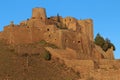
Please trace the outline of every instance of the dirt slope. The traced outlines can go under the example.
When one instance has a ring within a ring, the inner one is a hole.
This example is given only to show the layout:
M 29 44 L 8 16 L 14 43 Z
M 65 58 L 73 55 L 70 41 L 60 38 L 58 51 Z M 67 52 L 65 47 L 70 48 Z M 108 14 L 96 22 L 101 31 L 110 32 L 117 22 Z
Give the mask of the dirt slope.
M 13 49 L 9 49 L 8 45 L 4 44 L 0 40 L 0 80 L 74 80 L 78 78 L 80 76 L 72 70 L 68 68 L 64 65 L 63 65 L 58 62 L 54 60 L 52 60 L 48 61 L 44 60 L 43 56 L 44 50 L 40 52 L 42 52 L 42 53 L 35 55 L 29 55 L 28 57 L 20 55 L 19 55 L 13 51 L 15 50 Z M 42 45 L 41 47 L 43 47 Z

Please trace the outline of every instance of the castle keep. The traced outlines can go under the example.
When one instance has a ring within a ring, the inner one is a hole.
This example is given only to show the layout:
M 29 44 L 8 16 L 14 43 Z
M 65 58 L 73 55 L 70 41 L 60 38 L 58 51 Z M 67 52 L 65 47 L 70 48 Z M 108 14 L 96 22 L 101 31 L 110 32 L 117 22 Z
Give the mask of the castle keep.
M 46 14 L 46 10 L 43 8 L 34 8 L 32 11 L 32 16 L 31 18 L 21 22 L 19 25 L 14 25 L 16 24 L 12 23 L 9 25 L 4 27 L 4 31 L 0 33 L 0 38 L 5 40 L 8 44 L 16 45 L 20 44 L 24 44 L 38 42 L 42 40 L 44 40 L 49 43 L 51 43 L 55 45 L 60 48 L 64 49 L 69 48 L 74 50 L 79 54 L 77 54 L 79 59 L 100 59 L 104 57 L 108 58 L 102 54 L 106 52 L 99 51 L 102 49 L 98 50 L 100 48 L 95 48 L 98 47 L 93 42 L 93 21 L 90 19 L 82 20 L 78 20 L 72 17 L 69 17 L 63 18 L 60 16 L 55 16 L 48 18 L 47 18 Z M 113 59 L 113 57 L 109 57 L 112 59 Z

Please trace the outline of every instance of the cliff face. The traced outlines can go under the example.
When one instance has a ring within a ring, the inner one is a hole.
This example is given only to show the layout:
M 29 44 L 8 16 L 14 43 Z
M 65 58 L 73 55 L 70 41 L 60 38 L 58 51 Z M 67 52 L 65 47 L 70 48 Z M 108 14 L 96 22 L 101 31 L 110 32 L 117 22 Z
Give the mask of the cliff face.
M 32 17 L 29 19 L 25 21 L 23 21 L 18 25 L 14 25 L 13 23 L 9 25 L 4 27 L 4 31 L 0 33 L 0 38 L 5 40 L 6 42 L 6 43 L 14 45 L 23 44 L 38 42 L 42 40 L 44 40 L 49 43 L 51 43 L 57 46 L 62 49 L 68 48 L 67 47 L 72 49 L 76 51 L 78 55 L 77 58 L 82 59 L 101 59 L 105 58 L 110 59 L 114 59 L 113 54 L 112 48 L 106 52 L 102 51 L 102 49 L 94 44 L 93 31 L 93 21 L 90 19 L 82 20 L 78 20 L 72 17 L 69 17 L 63 18 L 60 16 L 53 17 L 47 18 L 45 9 L 43 8 L 34 8 L 32 13 Z

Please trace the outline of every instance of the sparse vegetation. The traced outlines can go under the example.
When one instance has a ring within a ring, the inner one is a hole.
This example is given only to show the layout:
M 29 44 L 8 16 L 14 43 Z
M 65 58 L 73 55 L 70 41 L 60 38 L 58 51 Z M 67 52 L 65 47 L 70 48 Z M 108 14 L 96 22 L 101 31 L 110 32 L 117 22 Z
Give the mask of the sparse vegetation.
M 0 65 L 1 63 L 0 68 L 0 80 L 8 80 L 6 79 L 15 80 L 62 80 L 60 79 L 65 80 L 69 78 L 69 79 L 74 80 L 77 78 L 78 78 L 80 77 L 75 74 L 77 73 L 75 73 L 71 71 L 72 72 L 67 72 L 64 67 L 65 66 L 60 66 L 61 64 L 59 62 L 51 60 L 49 61 L 44 60 L 42 55 L 46 52 L 43 47 L 43 46 L 40 45 L 41 48 L 41 52 L 39 53 L 35 53 L 35 55 L 30 54 L 26 53 L 19 55 L 12 54 L 15 52 L 13 52 L 9 49 L 8 45 L 7 45 L 0 41 Z M 22 46 L 23 48 L 27 46 Z M 28 64 L 29 62 L 29 66 Z
M 48 44 L 48 46 L 55 49 L 58 48 L 56 45 L 52 44 Z
M 46 45 L 48 43 L 44 40 L 42 40 L 38 43 L 41 45 Z
M 115 47 L 113 43 L 111 43 L 111 41 L 107 38 L 108 39 L 104 39 L 100 34 L 96 34 L 98 35 L 95 37 L 95 39 L 94 43 L 99 46 L 105 51 L 106 51 L 110 48 L 113 47 L 113 50 L 115 50 Z
M 55 49 L 58 48 L 56 45 L 49 43 L 48 43 L 44 40 L 42 40 L 38 43 L 41 45 L 45 47 L 50 47 Z
M 44 54 L 44 59 L 47 60 L 51 60 L 51 55 L 49 51 L 46 51 Z

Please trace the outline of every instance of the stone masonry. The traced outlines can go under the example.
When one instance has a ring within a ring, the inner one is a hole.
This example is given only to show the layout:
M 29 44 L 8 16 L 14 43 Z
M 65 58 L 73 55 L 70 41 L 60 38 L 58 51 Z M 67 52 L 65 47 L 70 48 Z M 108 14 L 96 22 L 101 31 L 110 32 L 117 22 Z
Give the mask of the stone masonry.
M 5 40 L 8 44 L 16 45 L 20 44 L 24 44 L 38 42 L 42 40 L 45 40 L 46 42 L 54 44 L 60 48 L 64 48 L 63 49 L 67 48 L 67 47 L 75 50 L 78 54 L 78 58 L 81 59 L 102 59 L 104 55 L 103 56 L 104 51 L 98 50 L 97 49 L 96 45 L 94 44 L 93 33 L 93 21 L 90 19 L 82 20 L 78 20 L 72 17 L 69 17 L 63 18 L 60 16 L 58 16 L 47 18 L 46 14 L 46 10 L 43 8 L 33 8 L 32 12 L 32 16 L 31 18 L 21 22 L 20 24 L 16 25 L 13 23 L 9 25 L 4 27 L 4 32 L 3 30 L 0 34 L 0 38 Z M 112 50 L 108 50 L 107 53 L 109 57 L 106 58 L 113 58 L 112 53 L 113 55 L 113 51 Z M 110 53 L 111 57 L 109 55 Z

